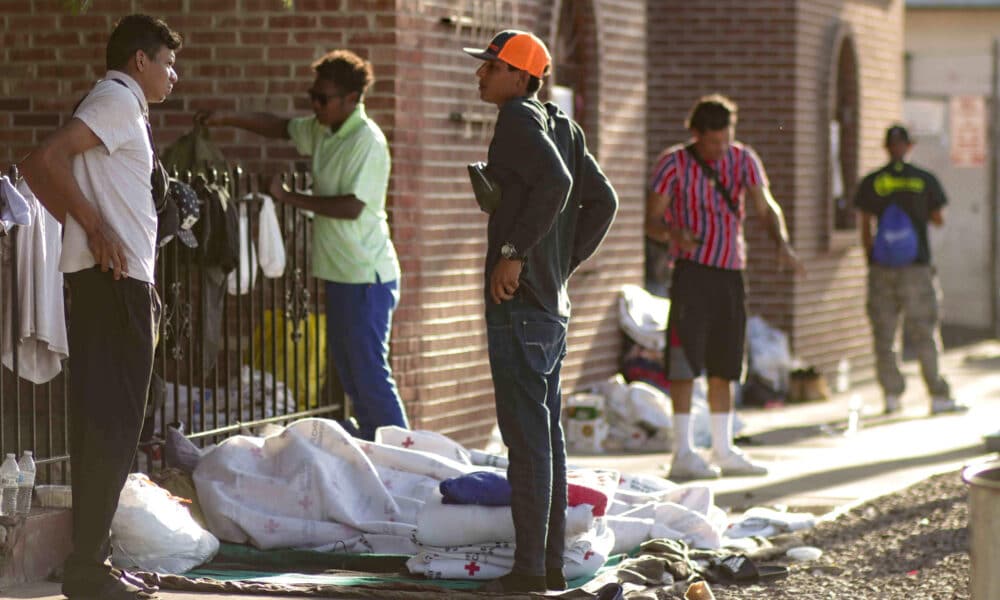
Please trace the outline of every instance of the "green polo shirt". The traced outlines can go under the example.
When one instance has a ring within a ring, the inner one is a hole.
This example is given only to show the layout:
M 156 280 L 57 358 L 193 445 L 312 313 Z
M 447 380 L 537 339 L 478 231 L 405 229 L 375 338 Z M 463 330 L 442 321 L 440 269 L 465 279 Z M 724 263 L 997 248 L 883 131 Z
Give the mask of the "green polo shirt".
M 289 123 L 288 132 L 299 153 L 312 157 L 313 194 L 317 196 L 332 196 L 352 194 L 366 205 L 356 220 L 326 218 L 316 214 L 313 225 L 312 270 L 314 277 L 338 283 L 362 284 L 375 282 L 377 277 L 383 282 L 399 280 L 400 272 L 397 256 L 391 240 L 385 207 L 387 187 L 391 161 L 385 136 L 375 122 L 367 117 L 363 105 L 359 105 L 335 133 L 318 122 L 315 116 L 292 119 Z

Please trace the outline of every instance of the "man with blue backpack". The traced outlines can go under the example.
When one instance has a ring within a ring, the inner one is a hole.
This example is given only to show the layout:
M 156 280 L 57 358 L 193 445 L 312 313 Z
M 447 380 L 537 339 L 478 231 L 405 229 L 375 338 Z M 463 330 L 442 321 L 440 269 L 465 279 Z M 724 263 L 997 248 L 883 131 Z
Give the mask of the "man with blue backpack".
M 889 164 L 869 174 L 862 180 L 856 193 L 855 204 L 859 211 L 858 223 L 862 242 L 868 256 L 867 311 L 872 327 L 878 379 L 884 395 L 884 410 L 887 415 L 902 409 L 900 399 L 905 387 L 895 346 L 897 328 L 901 315 L 905 318 L 920 364 L 923 378 L 931 398 L 930 414 L 966 411 L 968 407 L 953 400 L 948 382 L 939 373 L 939 356 L 941 348 L 939 309 L 941 292 L 931 258 L 928 240 L 928 223 L 938 226 L 943 224 L 942 210 L 947 201 L 936 176 L 904 161 L 913 146 L 908 131 L 900 125 L 894 125 L 886 131 L 885 146 L 890 156 Z

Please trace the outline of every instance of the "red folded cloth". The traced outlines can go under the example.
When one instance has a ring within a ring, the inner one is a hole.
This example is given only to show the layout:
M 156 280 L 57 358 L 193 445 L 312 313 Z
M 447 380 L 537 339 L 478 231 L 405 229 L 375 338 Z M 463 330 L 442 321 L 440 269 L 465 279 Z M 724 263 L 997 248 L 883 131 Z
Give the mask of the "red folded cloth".
M 567 473 L 568 485 L 568 505 L 572 507 L 587 503 L 593 507 L 592 512 L 594 517 L 604 516 L 617 488 L 619 478 L 617 472 L 607 471 L 575 470 Z

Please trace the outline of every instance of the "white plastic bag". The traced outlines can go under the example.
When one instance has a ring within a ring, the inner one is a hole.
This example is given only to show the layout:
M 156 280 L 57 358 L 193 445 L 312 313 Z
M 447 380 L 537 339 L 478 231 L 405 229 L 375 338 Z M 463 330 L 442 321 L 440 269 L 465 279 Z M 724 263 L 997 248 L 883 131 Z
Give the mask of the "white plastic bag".
M 246 202 L 240 202 L 239 207 L 238 227 L 239 233 L 239 267 L 230 272 L 227 279 L 227 290 L 230 295 L 243 295 L 249 293 L 255 283 L 258 263 L 255 245 L 249 236 L 249 229 L 247 207 Z
M 260 266 L 264 276 L 268 278 L 280 278 L 284 273 L 286 262 L 286 254 L 280 224 L 278 220 L 273 200 L 270 196 L 261 194 L 262 202 L 259 217 L 258 241 Z
M 666 338 L 665 334 L 670 304 L 669 299 L 655 296 L 636 285 L 627 284 L 622 287 L 618 303 L 619 323 L 623 331 L 634 341 L 642 347 L 654 350 L 664 350 L 666 343 Z
M 660 390 L 642 381 L 634 381 L 629 384 L 629 391 L 628 398 L 630 405 L 633 422 L 655 429 L 670 429 L 672 421 L 672 408 L 669 398 Z
M 749 318 L 747 322 L 747 337 L 749 365 L 749 372 L 758 375 L 779 391 L 787 389 L 787 377 L 792 365 L 792 359 L 787 336 L 784 332 L 772 326 L 759 316 L 755 315 Z
M 129 475 L 119 499 L 119 505 L 112 522 L 112 560 L 116 566 L 163 573 L 183 573 L 209 561 L 215 556 L 219 548 L 219 540 L 195 522 L 187 508 L 166 490 L 158 486 L 142 473 L 134 473 Z

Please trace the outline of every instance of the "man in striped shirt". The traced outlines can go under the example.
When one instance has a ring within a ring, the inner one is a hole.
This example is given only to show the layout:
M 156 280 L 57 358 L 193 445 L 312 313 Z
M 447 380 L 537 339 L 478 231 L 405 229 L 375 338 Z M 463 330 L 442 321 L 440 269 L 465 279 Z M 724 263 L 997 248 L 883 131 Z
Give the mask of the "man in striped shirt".
M 787 264 L 803 275 L 804 269 L 790 243 L 782 211 L 771 195 L 764 167 L 753 149 L 733 140 L 738 111 L 734 103 L 720 94 L 700 98 L 685 123 L 693 135 L 690 144 L 671 147 L 662 154 L 653 171 L 646 208 L 645 233 L 650 238 L 670 245 L 674 264 L 665 363 L 673 407 L 675 442 L 670 478 L 676 480 L 717 478 L 721 475 L 765 475 L 768 469 L 754 462 L 732 444 L 733 412 L 731 384 L 741 376 L 746 322 L 745 290 L 743 274 L 746 264 L 746 249 L 743 230 L 747 199 L 779 247 L 778 268 Z M 712 462 L 706 461 L 692 449 L 690 409 L 693 380 L 706 371 L 708 378 L 708 401 L 711 412 Z

